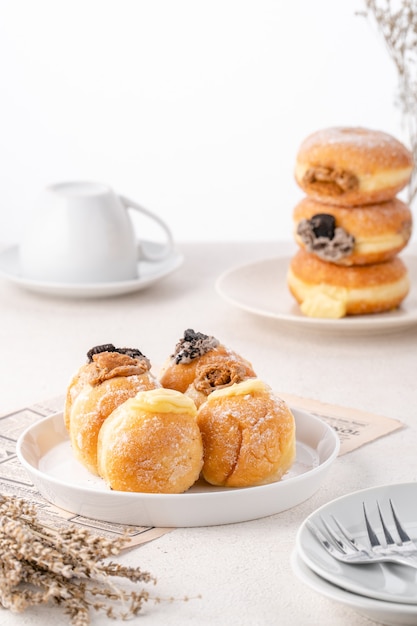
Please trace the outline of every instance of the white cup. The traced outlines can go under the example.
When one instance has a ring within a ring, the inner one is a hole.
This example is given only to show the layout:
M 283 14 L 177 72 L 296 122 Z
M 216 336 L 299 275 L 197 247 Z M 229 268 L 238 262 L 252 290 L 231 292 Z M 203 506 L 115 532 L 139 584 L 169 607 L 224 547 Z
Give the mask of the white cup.
M 20 267 L 21 274 L 26 278 L 40 281 L 78 284 L 132 280 L 138 277 L 138 260 L 158 261 L 166 257 L 173 248 L 173 239 L 169 228 L 161 218 L 134 202 L 117 194 L 106 184 L 80 181 L 55 184 L 45 189 L 35 206 L 19 247 Z M 166 240 L 165 244 L 145 247 L 137 236 L 128 212 L 129 208 L 135 209 L 158 224 L 164 233 Z

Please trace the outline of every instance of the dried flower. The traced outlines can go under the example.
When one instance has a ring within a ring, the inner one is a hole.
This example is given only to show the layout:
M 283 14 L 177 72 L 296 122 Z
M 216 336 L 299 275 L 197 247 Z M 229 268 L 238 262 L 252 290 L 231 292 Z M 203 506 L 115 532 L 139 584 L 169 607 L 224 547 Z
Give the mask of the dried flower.
M 31 606 L 49 603 L 61 606 L 69 617 L 71 626 L 89 626 L 91 610 L 103 612 L 108 618 L 123 620 L 138 614 L 150 596 L 146 590 L 128 590 L 115 586 L 113 577 L 125 578 L 132 583 L 156 583 L 155 579 L 148 573 L 110 561 L 103 560 L 119 553 L 128 540 L 127 536 L 112 540 L 94 535 L 87 530 L 71 527 L 57 534 L 44 526 L 38 521 L 35 506 L 24 500 L 0 495 L 0 605 L 14 612 L 21 612 Z
M 414 200 L 417 194 L 417 4 L 416 0 L 364 0 L 366 10 L 364 14 L 371 19 L 383 39 L 391 59 L 394 63 L 398 74 L 398 96 L 396 102 L 401 111 L 404 125 L 408 134 L 411 149 L 414 158 L 415 166 L 409 187 L 408 199 L 410 203 Z

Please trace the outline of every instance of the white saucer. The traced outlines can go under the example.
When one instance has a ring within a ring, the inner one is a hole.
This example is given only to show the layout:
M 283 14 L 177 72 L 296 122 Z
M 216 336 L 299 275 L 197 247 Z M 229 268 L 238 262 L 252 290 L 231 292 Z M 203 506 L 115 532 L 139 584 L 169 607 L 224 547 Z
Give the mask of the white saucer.
M 417 324 L 417 295 L 415 290 L 411 292 L 397 310 L 380 314 L 353 316 L 337 319 L 314 318 L 303 315 L 298 305 L 288 290 L 286 277 L 291 257 L 286 255 L 267 259 L 233 268 L 222 274 L 216 281 L 216 289 L 221 296 L 231 304 L 243 310 L 259 316 L 272 318 L 282 323 L 302 327 L 327 331 L 356 332 L 369 334 L 404 328 Z M 411 285 L 417 285 L 417 256 L 403 255 L 403 259 L 409 271 Z
M 153 262 L 143 261 L 138 261 L 138 278 L 132 280 L 102 283 L 85 284 L 57 283 L 27 279 L 21 275 L 19 267 L 19 255 L 18 246 L 13 246 L 0 252 L 0 277 L 31 291 L 58 296 L 84 298 L 95 298 L 121 295 L 141 290 L 168 275 L 180 267 L 184 260 L 182 254 L 174 250 L 163 260 Z M 152 242 L 146 242 L 155 246 Z
M 356 594 L 383 601 L 411 604 L 415 606 L 417 616 L 417 569 L 394 564 L 378 563 L 364 566 L 343 563 L 331 557 L 309 530 L 307 525 L 309 519 L 322 529 L 321 516 L 332 525 L 332 514 L 336 517 L 350 533 L 362 543 L 369 545 L 366 533 L 362 507 L 364 502 L 370 520 L 378 536 L 383 538 L 376 502 L 379 502 L 388 527 L 395 538 L 395 529 L 389 507 L 390 497 L 398 516 L 411 538 L 417 539 L 417 483 L 392 484 L 359 491 L 331 501 L 314 512 L 303 522 L 297 534 L 296 542 L 297 552 L 307 566 L 322 578 L 335 585 Z
M 200 481 L 184 494 L 135 493 L 110 490 L 100 478 L 88 472 L 74 457 L 61 412 L 43 419 L 30 426 L 19 438 L 16 449 L 18 457 L 41 494 L 51 503 L 72 513 L 99 520 L 115 523 L 162 527 L 182 527 L 207 526 L 247 521 L 275 514 L 299 504 L 311 496 L 319 487 L 338 453 L 340 444 L 335 431 L 323 421 L 312 415 L 298 410 L 293 410 L 296 423 L 297 448 L 296 459 L 291 469 L 281 481 L 256 487 L 235 489 L 216 487 Z
M 292 568 L 297 577 L 310 588 L 322 595 L 354 610 L 358 613 L 379 624 L 386 626 L 415 626 L 417 623 L 417 606 L 412 604 L 401 604 L 378 600 L 355 594 L 345 590 L 325 580 L 312 571 L 304 562 L 295 549 L 291 557 L 291 562 Z

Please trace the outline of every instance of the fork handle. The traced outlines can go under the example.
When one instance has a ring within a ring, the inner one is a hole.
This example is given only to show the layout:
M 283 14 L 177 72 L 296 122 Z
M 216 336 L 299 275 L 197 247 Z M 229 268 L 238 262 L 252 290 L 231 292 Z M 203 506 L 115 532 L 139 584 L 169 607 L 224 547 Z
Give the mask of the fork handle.
M 417 557 L 413 556 L 405 557 L 406 556 L 403 557 L 399 555 L 388 555 L 383 558 L 388 562 L 408 566 L 417 569 Z

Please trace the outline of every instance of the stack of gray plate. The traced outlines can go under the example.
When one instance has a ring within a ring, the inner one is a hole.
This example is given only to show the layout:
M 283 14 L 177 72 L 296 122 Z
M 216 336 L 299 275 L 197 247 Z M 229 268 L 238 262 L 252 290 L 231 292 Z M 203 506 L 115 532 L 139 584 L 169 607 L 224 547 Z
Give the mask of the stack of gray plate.
M 390 515 L 389 500 L 391 499 L 400 520 L 410 537 L 417 540 L 417 483 L 406 484 L 388 485 L 359 491 L 330 502 L 313 513 L 304 522 L 298 531 L 295 550 L 292 555 L 292 566 L 295 573 L 304 583 L 319 593 L 351 608 L 361 614 L 382 624 L 393 626 L 415 626 L 417 622 L 417 570 L 411 567 L 389 563 L 375 563 L 364 565 L 347 564 L 333 558 L 325 549 L 308 528 L 309 519 L 324 530 L 323 519 L 330 523 L 334 515 L 353 536 L 364 544 L 369 543 L 365 527 L 363 512 L 364 503 L 370 520 L 378 536 L 384 537 L 377 507 L 377 500 L 390 531 L 395 535 L 395 526 Z

